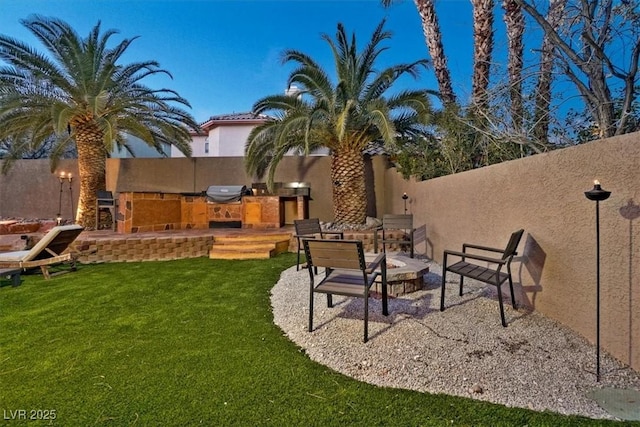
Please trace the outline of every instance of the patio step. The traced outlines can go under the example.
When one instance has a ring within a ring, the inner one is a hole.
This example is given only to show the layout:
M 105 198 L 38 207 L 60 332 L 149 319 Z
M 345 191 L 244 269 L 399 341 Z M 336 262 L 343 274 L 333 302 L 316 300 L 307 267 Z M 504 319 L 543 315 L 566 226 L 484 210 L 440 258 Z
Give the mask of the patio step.
M 291 235 L 284 233 L 282 234 L 261 234 L 251 235 L 225 236 L 215 237 L 209 253 L 209 259 L 266 259 L 288 251 Z

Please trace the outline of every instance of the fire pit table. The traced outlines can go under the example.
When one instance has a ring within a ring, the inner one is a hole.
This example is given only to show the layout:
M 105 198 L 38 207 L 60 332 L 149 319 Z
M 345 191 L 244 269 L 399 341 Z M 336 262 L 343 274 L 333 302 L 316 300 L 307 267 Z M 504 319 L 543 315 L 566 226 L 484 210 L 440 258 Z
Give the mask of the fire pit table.
M 387 252 L 387 273 L 388 295 L 395 297 L 420 290 L 424 287 L 424 275 L 429 272 L 429 265 L 423 261 L 415 259 L 401 253 L 397 253 Z M 371 260 L 375 259 L 376 254 L 366 254 L 364 259 Z M 378 282 L 372 289 L 376 292 L 381 292 L 380 285 Z

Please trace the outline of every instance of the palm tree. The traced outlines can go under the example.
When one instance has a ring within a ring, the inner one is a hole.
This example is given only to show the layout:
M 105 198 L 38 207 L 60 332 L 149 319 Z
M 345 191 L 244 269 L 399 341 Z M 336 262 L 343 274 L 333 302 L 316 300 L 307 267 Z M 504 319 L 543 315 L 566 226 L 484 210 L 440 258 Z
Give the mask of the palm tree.
M 435 8 L 435 0 L 413 0 L 417 9 L 421 19 L 423 31 L 431 59 L 434 72 L 439 87 L 440 97 L 445 106 L 450 106 L 457 103 L 456 96 L 453 90 L 451 78 L 446 56 L 442 40 L 442 36 Z M 381 0 L 383 6 L 388 7 L 395 1 L 393 0 Z
M 504 11 L 505 9 L 504 19 L 506 26 L 508 42 L 508 72 L 512 122 L 514 129 L 517 133 L 521 133 L 523 125 L 524 111 L 522 89 L 523 52 L 524 50 L 523 37 L 525 29 L 525 24 L 524 15 L 521 7 L 513 0 L 504 0 L 502 4 Z
M 376 28 L 370 41 L 362 51 L 358 53 L 355 34 L 349 39 L 342 24 L 338 24 L 335 42 L 326 33 L 322 37 L 329 45 L 333 54 L 337 83 L 333 83 L 325 70 L 309 56 L 299 51 L 289 50 L 284 52 L 283 63 L 292 62 L 298 64 L 288 78 L 288 86 L 296 85 L 299 89 L 298 94 L 268 96 L 256 102 L 253 108 L 255 113 L 270 113 L 274 118 L 253 130 L 248 138 L 245 149 L 247 172 L 262 177 L 268 175 L 267 183 L 272 186 L 277 165 L 286 153 L 293 152 L 308 154 L 322 146 L 331 150 L 331 180 L 333 188 L 334 221 L 338 223 L 363 224 L 366 218 L 365 168 L 363 150 L 371 141 L 381 141 L 391 147 L 398 136 L 422 133 L 431 113 L 428 95 L 433 92 L 425 90 L 407 90 L 385 97 L 386 93 L 401 76 L 407 74 L 417 78 L 420 67 L 428 65 L 426 60 L 393 66 L 377 72 L 374 67 L 379 55 L 385 50 L 379 44 L 391 34 L 383 30 L 384 19 Z
M 474 60 L 472 83 L 472 107 L 476 108 L 480 111 L 486 114 L 488 106 L 488 98 L 487 93 L 490 80 L 490 67 L 492 59 L 493 47 L 493 16 L 494 0 L 470 0 L 473 6 Z
M 190 155 L 190 140 L 189 129 L 197 129 L 197 124 L 191 115 L 172 103 L 189 106 L 188 102 L 170 89 L 153 90 L 140 83 L 145 77 L 163 73 L 171 76 L 153 60 L 123 65 L 117 63 L 134 39 L 126 39 L 111 49 L 107 46 L 108 40 L 117 32 L 112 29 L 100 34 L 100 22 L 95 25 L 86 38 L 82 38 L 65 22 L 59 19 L 34 16 L 21 22 L 46 46 L 47 54 L 42 54 L 24 43 L 4 35 L 0 35 L 0 57 L 7 65 L 0 68 L 0 141 L 9 140 L 20 143 L 12 148 L 10 161 L 3 164 L 4 170 L 24 151 L 19 147 L 38 147 L 55 136 L 51 157 L 53 171 L 60 154 L 74 144 L 77 150 L 80 184 L 80 193 L 76 221 L 86 227 L 94 226 L 96 191 L 105 188 L 106 158 L 114 146 L 127 146 L 126 135 L 139 138 L 160 151 L 163 144 L 174 144 L 186 155 Z

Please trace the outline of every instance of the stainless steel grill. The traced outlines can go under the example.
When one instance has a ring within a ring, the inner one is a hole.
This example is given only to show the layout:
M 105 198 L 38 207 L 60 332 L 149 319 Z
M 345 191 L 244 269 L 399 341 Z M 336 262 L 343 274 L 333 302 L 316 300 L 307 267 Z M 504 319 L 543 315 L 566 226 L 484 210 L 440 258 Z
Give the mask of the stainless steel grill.
M 230 203 L 237 202 L 241 201 L 243 195 L 247 194 L 247 190 L 245 185 L 211 185 L 206 189 L 207 200 L 211 202 L 218 203 Z

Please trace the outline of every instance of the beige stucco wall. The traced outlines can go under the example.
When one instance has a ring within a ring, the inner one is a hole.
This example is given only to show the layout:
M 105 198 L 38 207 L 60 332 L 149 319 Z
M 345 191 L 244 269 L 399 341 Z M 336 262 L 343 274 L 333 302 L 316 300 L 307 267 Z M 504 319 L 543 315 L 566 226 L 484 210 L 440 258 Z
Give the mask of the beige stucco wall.
M 524 227 L 525 233 L 514 268 L 519 299 L 542 313 L 561 322 L 594 342 L 596 329 L 595 203 L 586 199 L 583 192 L 592 188 L 594 179 L 599 179 L 605 189 L 612 191 L 611 198 L 600 204 L 601 232 L 601 348 L 640 371 L 640 208 L 640 132 L 422 182 L 406 181 L 380 157 L 374 158 L 367 173 L 374 179 L 369 188 L 375 193 L 370 212 L 379 217 L 384 213 L 403 213 L 402 193 L 408 193 L 407 209 L 414 214 L 418 241 L 417 250 L 440 262 L 444 248 L 458 249 L 464 241 L 504 247 L 511 232 Z M 255 180 L 245 174 L 241 158 L 194 158 L 190 159 L 108 159 L 107 188 L 116 191 L 198 192 L 211 185 L 251 184 Z M 0 175 L 0 217 L 52 218 L 58 210 L 59 185 L 56 176 L 50 173 L 48 160 L 19 161 L 7 176 Z M 276 176 L 276 181 L 305 181 L 311 183 L 310 216 L 329 222 L 333 217 L 329 157 L 284 158 Z M 66 161 L 58 169 L 78 173 L 74 161 Z M 65 188 L 62 213 L 70 209 Z M 74 196 L 78 194 L 77 181 L 73 180 Z
M 525 233 L 514 268 L 520 300 L 546 315 L 563 323 L 592 341 L 596 341 L 596 261 L 595 202 L 585 199 L 584 192 L 592 188 L 594 179 L 600 180 L 604 189 L 612 192 L 611 198 L 600 203 L 601 256 L 601 346 L 619 359 L 640 371 L 640 219 L 640 132 L 591 143 L 423 182 L 403 181 L 393 170 L 389 170 L 385 179 L 385 211 L 400 213 L 403 209 L 401 196 L 405 190 L 410 197 L 408 206 L 422 235 L 418 250 L 441 262 L 444 249 L 461 249 L 462 242 L 471 242 L 500 247 L 505 245 L 511 232 L 524 227 Z

